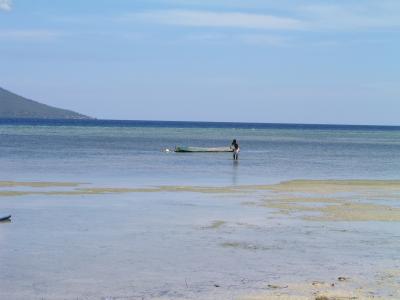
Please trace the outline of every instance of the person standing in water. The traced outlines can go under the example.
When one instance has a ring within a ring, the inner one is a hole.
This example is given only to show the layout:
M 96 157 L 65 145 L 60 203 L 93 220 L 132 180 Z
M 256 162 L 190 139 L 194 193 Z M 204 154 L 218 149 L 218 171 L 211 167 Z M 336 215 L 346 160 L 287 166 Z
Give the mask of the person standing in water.
M 240 149 L 238 144 L 235 138 L 232 142 L 231 147 L 232 150 L 233 148 L 233 160 L 238 160 L 238 157 Z

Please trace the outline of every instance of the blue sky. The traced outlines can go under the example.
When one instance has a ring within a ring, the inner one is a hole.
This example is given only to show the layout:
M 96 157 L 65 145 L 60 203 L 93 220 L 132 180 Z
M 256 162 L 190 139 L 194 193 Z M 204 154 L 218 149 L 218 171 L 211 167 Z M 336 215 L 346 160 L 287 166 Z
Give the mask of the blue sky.
M 30 98 L 55 106 L 72 109 L 98 118 L 119 119 L 184 120 L 264 122 L 367 124 L 400 124 L 400 0 L 357 1 L 347 0 L 274 1 L 270 0 L 87 0 L 0 0 L 0 86 Z

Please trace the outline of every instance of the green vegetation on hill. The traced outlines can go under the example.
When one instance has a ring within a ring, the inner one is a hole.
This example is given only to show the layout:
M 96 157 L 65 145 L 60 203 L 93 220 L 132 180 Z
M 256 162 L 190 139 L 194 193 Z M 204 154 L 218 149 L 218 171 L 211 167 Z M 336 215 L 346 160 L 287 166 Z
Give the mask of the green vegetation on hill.
M 90 119 L 90 117 L 68 110 L 53 107 L 31 100 L 15 94 L 4 89 L 0 87 L 0 118 L 27 118 L 50 119 Z

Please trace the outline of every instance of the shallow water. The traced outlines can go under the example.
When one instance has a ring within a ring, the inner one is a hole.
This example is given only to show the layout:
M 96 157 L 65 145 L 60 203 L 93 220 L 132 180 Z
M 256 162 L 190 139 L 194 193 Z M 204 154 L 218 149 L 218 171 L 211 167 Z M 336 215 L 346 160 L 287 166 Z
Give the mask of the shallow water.
M 241 186 L 272 183 L 293 179 L 399 179 L 400 161 L 400 130 L 391 128 L 349 127 L 282 127 L 228 125 L 220 127 L 174 124 L 104 125 L 30 123 L 0 125 L 0 181 L 37 181 L 35 185 L 24 183 L 0 184 L 0 191 L 21 192 L 26 194 L 10 196 L 0 195 L 0 213 L 13 214 L 12 222 L 0 224 L 0 299 L 237 299 L 252 294 L 297 293 L 290 287 L 297 282 L 305 283 L 310 291 L 312 281 L 320 281 L 355 290 L 361 286 L 367 294 L 392 299 L 399 299 L 400 284 L 396 278 L 381 283 L 377 278 L 389 270 L 400 268 L 400 222 L 380 221 L 370 221 L 370 214 L 358 214 L 365 219 L 355 222 L 340 218 L 340 214 L 333 219 L 322 209 L 327 203 L 310 200 L 312 212 L 291 208 L 290 212 L 269 205 L 270 201 L 280 204 L 289 198 L 328 198 L 347 203 L 370 203 L 398 208 L 400 191 L 396 185 L 379 182 L 360 182 L 358 186 L 347 182 L 296 182 L 268 186 Z M 217 146 L 229 144 L 233 136 L 240 141 L 242 148 L 239 164 L 233 164 L 229 154 L 186 154 L 164 153 L 159 150 L 176 145 Z M 84 187 L 94 193 L 67 193 Z M 289 288 L 273 290 L 267 284 Z M 339 275 L 350 279 L 338 284 Z M 313 220 L 304 218 L 310 214 L 320 216 Z M 154 188 L 150 194 L 138 188 Z M 88 184 L 76 186 L 67 182 L 80 182 Z M 65 183 L 46 184 L 42 181 Z
M 0 241 L 2 247 L 0 253 L 0 298 L 9 299 L 143 299 L 234 299 L 257 292 L 264 293 L 268 291 L 268 284 L 286 286 L 298 281 L 309 283 L 314 281 L 333 282 L 340 276 L 351 278 L 348 285 L 355 288 L 361 286 L 374 295 L 394 299 L 398 296 L 393 288 L 374 280 L 379 274 L 400 267 L 400 222 L 374 222 L 366 219 L 362 222 L 318 219 L 314 221 L 303 220 L 303 211 L 282 212 L 264 204 L 274 201 L 285 201 L 271 185 L 270 190 L 252 190 L 243 186 L 244 193 L 226 189 L 225 193 L 200 192 L 190 187 L 177 191 L 139 192 L 65 196 L 61 195 L 1 197 L 0 210 L 8 210 L 13 216 L 12 222 L 0 225 Z M 340 194 L 340 201 L 354 202 L 353 197 Z M 290 188 L 281 192 L 286 196 Z

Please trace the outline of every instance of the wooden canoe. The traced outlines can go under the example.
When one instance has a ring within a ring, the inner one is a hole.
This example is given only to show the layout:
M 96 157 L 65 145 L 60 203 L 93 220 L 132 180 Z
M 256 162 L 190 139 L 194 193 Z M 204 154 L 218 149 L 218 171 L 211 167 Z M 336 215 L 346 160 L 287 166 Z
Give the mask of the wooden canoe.
M 177 147 L 179 146 L 175 147 L 175 152 L 233 152 L 233 150 L 229 147 Z

